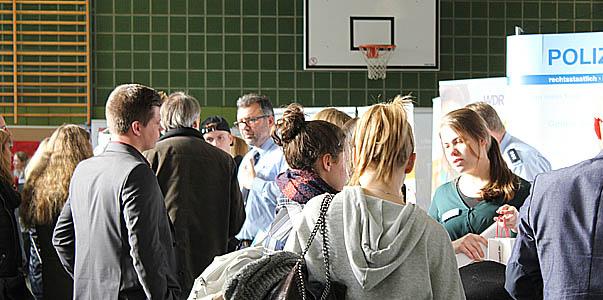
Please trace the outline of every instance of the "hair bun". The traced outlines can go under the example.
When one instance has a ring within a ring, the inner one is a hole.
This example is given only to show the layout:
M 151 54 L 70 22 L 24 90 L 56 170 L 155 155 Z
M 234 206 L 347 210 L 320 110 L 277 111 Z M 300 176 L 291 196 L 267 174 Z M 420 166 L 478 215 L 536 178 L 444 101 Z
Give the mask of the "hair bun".
M 276 122 L 275 135 L 274 135 L 276 143 L 281 146 L 290 142 L 298 135 L 301 133 L 306 124 L 305 117 L 302 106 L 296 103 L 291 103 L 285 110 L 281 119 Z

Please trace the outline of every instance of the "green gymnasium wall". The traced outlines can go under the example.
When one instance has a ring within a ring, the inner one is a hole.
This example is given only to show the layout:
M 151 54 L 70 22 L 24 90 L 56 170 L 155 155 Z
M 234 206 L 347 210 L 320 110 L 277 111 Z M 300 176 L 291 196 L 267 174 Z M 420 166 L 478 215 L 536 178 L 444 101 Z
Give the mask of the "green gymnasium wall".
M 366 78 L 366 71 L 342 72 L 304 71 L 302 59 L 303 13 L 303 0 L 97 0 L 92 2 L 93 80 L 93 118 L 104 118 L 104 103 L 113 86 L 128 82 L 139 82 L 167 92 L 182 90 L 195 96 L 202 106 L 202 115 L 223 114 L 232 122 L 235 115 L 235 102 L 239 95 L 249 92 L 257 92 L 269 95 L 276 107 L 296 101 L 308 106 L 344 106 L 367 105 L 400 93 L 411 93 L 416 96 L 418 106 L 431 106 L 431 99 L 437 95 L 438 81 L 445 80 L 505 76 L 505 37 L 514 33 L 514 26 L 519 25 L 528 33 L 559 33 L 603 30 L 603 2 L 598 0 L 586 1 L 475 0 L 471 1 L 440 0 L 441 56 L 441 70 L 437 72 L 388 72 L 386 80 L 373 81 Z M 67 120 L 47 119 L 48 124 L 60 124 Z

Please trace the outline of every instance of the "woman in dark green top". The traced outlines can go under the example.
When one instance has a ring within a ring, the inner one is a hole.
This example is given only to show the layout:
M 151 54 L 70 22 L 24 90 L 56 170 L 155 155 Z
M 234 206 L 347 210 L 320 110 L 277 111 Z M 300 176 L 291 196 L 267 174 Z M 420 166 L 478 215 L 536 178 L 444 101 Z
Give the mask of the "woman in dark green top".
M 505 221 L 506 226 L 512 230 L 516 230 L 517 212 L 529 194 L 530 186 L 528 182 L 512 173 L 502 158 L 498 144 L 488 131 L 484 120 L 476 113 L 469 109 L 463 108 L 451 112 L 444 116 L 440 129 L 440 138 L 446 158 L 452 169 L 461 175 L 436 189 L 428 214 L 443 225 L 450 235 L 456 253 L 464 253 L 470 258 L 475 260 L 485 257 L 479 244 L 487 245 L 487 240 L 478 235 L 494 223 L 494 218 L 500 214 Z

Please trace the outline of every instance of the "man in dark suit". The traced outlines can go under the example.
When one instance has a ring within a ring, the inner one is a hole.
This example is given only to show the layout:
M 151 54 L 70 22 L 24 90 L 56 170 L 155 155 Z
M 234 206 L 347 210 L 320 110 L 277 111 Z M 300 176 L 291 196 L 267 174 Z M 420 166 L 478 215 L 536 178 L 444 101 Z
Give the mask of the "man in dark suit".
M 519 232 L 512 254 L 507 266 L 505 287 L 512 297 L 518 299 L 603 299 L 603 219 L 603 205 L 601 205 L 603 186 L 603 150 L 595 157 L 566 168 L 537 175 L 532 186 L 531 196 L 526 200 L 520 211 Z M 600 126 L 599 119 L 596 124 Z
M 138 84 L 125 84 L 117 87 L 109 96 L 106 106 L 106 117 L 113 139 L 102 154 L 84 161 L 78 165 L 72 177 L 68 199 L 60 215 L 54 232 L 53 243 L 63 265 L 74 279 L 74 299 L 179 299 L 180 290 L 174 274 L 174 244 L 168 217 L 159 185 L 155 176 L 141 152 L 153 148 L 161 132 L 159 108 L 162 102 L 159 94 L 153 89 Z
M 174 225 L 176 236 L 176 254 L 178 270 L 178 281 L 182 289 L 184 298 L 188 295 L 195 279 L 211 262 L 215 256 L 225 254 L 228 247 L 228 241 L 239 232 L 245 217 L 244 207 L 238 183 L 235 162 L 230 155 L 204 141 L 202 134 L 198 129 L 199 125 L 200 108 L 196 99 L 181 92 L 177 92 L 170 95 L 163 104 L 160 111 L 162 125 L 166 131 L 154 148 L 144 153 L 156 173 L 170 218 Z

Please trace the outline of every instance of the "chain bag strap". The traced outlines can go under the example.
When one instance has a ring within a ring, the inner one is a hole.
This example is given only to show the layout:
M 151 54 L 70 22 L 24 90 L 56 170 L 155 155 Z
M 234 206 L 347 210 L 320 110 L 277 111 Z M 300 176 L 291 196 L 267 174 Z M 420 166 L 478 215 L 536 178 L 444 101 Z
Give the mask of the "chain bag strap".
M 326 300 L 329 294 L 331 285 L 329 251 L 329 242 L 326 224 L 326 214 L 333 198 L 333 194 L 326 194 L 321 205 L 319 217 L 309 237 L 305 248 L 302 252 L 296 266 L 298 279 L 297 282 L 297 287 L 301 295 L 303 300 L 306 300 L 306 289 L 304 281 L 304 276 L 302 266 L 305 265 L 305 255 L 309 250 L 312 243 L 319 229 L 323 237 L 323 245 L 322 249 L 325 268 L 325 276 L 326 280 L 324 289 L 321 296 L 320 300 Z

